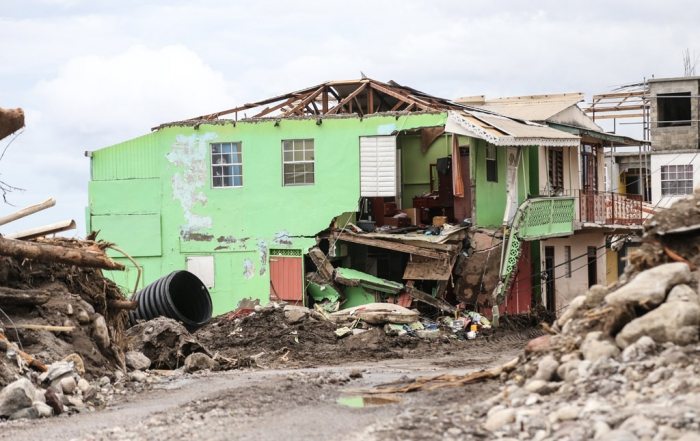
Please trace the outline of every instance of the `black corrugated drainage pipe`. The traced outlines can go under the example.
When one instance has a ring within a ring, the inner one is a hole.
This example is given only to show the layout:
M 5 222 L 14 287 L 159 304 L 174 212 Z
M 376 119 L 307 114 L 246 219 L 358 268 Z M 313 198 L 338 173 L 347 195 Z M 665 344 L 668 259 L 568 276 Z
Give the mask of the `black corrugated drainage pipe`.
M 180 321 L 191 331 L 205 325 L 212 318 L 212 304 L 210 295 L 204 283 L 195 275 L 187 271 L 182 270 L 173 272 L 155 281 L 136 293 L 132 298 L 138 302 L 138 308 L 130 313 L 131 323 L 135 324 L 137 320 L 149 320 L 159 316 L 164 316 Z

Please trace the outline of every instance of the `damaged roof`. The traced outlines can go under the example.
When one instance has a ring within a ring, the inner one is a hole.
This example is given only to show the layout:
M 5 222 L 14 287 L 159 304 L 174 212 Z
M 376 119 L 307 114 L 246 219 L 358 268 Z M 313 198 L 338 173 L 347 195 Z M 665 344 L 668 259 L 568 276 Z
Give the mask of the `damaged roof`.
M 494 111 L 434 96 L 392 81 L 385 83 L 367 77 L 355 80 L 340 80 L 330 81 L 300 90 L 205 115 L 197 116 L 187 120 L 162 124 L 153 130 L 173 126 L 209 124 L 230 121 L 232 115 L 234 121 L 293 118 L 362 117 L 373 114 L 405 114 L 432 112 L 448 112 L 451 116 L 453 132 L 485 140 L 496 145 L 522 146 L 529 145 L 544 145 L 571 146 L 578 144 L 579 137 L 546 126 Z
M 457 98 L 456 102 L 477 107 L 511 117 L 521 119 L 533 121 L 545 121 L 584 100 L 584 95 L 581 93 L 562 93 L 556 94 L 505 97 L 492 99 L 486 99 L 482 96 Z

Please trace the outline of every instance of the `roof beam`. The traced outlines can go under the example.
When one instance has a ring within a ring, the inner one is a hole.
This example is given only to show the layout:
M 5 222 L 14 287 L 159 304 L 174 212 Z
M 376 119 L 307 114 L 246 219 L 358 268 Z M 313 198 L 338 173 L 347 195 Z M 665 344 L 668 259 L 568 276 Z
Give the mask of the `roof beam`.
M 333 114 L 337 113 L 339 109 L 346 105 L 348 103 L 366 88 L 369 82 L 365 82 L 354 91 L 347 96 L 334 107 L 327 112 L 327 114 Z
M 433 110 L 427 105 L 422 103 L 416 102 L 419 101 L 411 97 L 405 96 L 375 83 L 370 83 L 371 87 L 378 91 L 404 102 L 416 104 L 417 107 L 421 108 L 421 110 Z
M 303 110 L 307 105 L 321 93 L 324 91 L 325 85 L 320 87 L 314 91 L 310 93 L 299 103 L 289 111 L 283 114 L 283 116 L 288 116 L 293 113 L 297 113 L 299 110 Z

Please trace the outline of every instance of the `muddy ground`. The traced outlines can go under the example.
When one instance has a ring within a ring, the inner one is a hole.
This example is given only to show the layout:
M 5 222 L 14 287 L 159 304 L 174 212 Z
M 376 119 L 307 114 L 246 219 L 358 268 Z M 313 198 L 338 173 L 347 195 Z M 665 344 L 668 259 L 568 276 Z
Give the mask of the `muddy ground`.
M 416 353 L 406 346 L 394 348 L 395 358 L 384 357 L 379 361 L 365 361 L 302 369 L 253 369 L 169 376 L 154 384 L 151 390 L 127 395 L 104 410 L 96 412 L 29 422 L 10 422 L 0 424 L 0 439 L 83 440 L 140 440 L 155 441 L 177 439 L 200 440 L 268 440 L 291 439 L 316 440 L 341 439 L 366 439 L 366 429 L 380 422 L 390 422 L 407 407 L 424 407 L 438 412 L 442 403 L 485 399 L 495 394 L 500 385 L 497 381 L 432 392 L 421 392 L 399 396 L 392 403 L 355 408 L 336 403 L 339 397 L 360 397 L 362 391 L 375 386 L 408 378 L 445 373 L 463 373 L 500 364 L 518 355 L 532 331 L 504 333 L 487 339 L 466 341 L 457 349 L 443 351 L 439 356 L 422 347 Z M 378 439 L 391 439 L 389 435 L 378 432 L 371 436 Z M 318 358 L 307 358 L 305 363 L 322 364 Z M 425 439 L 425 433 L 421 433 L 418 439 Z
M 475 340 L 466 340 L 463 335 L 456 335 L 444 330 L 435 339 L 419 338 L 410 335 L 398 336 L 388 336 L 381 327 L 373 327 L 360 334 L 339 338 L 334 333 L 339 325 L 323 320 L 310 317 L 296 323 L 289 323 L 285 318 L 282 309 L 266 308 L 250 316 L 240 319 L 231 319 L 226 316 L 218 317 L 205 327 L 196 332 L 195 336 L 200 343 L 212 352 L 234 360 L 246 360 L 249 365 L 270 368 L 294 368 L 345 364 L 355 362 L 408 358 L 441 357 L 458 354 L 468 355 L 476 351 L 490 351 L 493 344 L 501 344 L 511 341 L 518 341 L 525 337 L 531 338 L 540 334 L 537 325 L 543 317 L 537 315 L 526 315 L 515 317 L 498 329 L 484 329 Z

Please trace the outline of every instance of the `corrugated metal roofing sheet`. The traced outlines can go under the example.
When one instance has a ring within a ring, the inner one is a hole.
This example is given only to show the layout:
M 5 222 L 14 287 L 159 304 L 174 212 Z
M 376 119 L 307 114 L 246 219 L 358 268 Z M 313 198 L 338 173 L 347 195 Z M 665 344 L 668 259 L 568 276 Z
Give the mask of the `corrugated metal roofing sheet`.
M 585 99 L 582 93 L 566 93 L 560 94 L 508 97 L 484 100 L 480 102 L 474 101 L 469 102 L 467 98 L 455 100 L 459 103 L 466 104 L 504 115 L 509 117 L 534 121 L 544 121 Z

